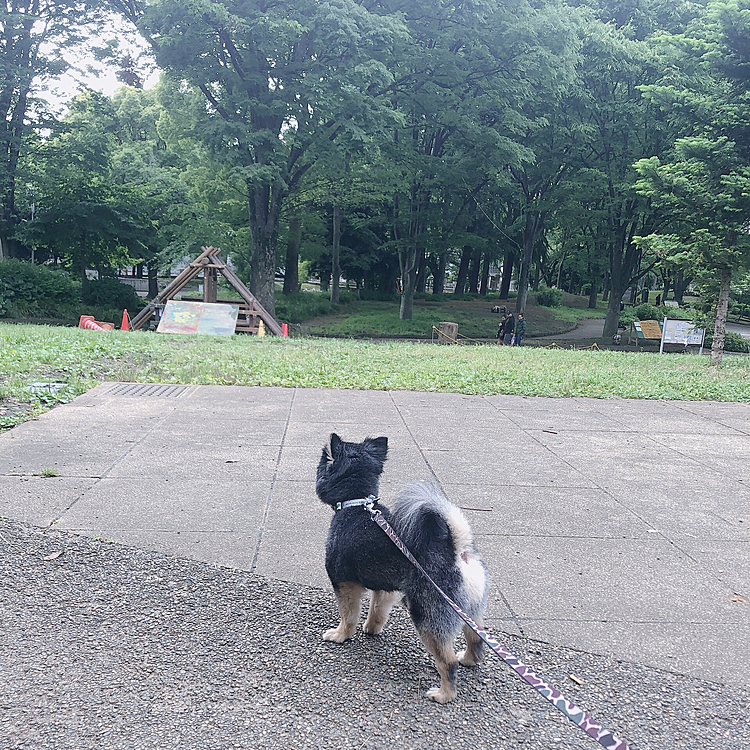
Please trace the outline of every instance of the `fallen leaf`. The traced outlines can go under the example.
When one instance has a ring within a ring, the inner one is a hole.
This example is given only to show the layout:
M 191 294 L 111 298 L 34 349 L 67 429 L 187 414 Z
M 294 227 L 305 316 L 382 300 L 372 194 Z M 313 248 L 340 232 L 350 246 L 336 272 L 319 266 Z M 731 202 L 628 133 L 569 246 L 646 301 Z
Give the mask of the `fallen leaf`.
M 43 558 L 45 561 L 49 561 L 57 559 L 57 558 L 63 554 L 64 550 L 60 550 L 46 556 Z

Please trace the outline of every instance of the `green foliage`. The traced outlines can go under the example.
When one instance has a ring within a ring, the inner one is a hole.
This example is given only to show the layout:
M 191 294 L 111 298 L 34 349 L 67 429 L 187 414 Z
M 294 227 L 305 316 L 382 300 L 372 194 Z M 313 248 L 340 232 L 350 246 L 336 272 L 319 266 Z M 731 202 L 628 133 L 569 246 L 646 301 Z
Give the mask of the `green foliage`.
M 725 351 L 741 353 L 750 353 L 750 342 L 738 333 L 731 331 L 725 331 L 724 348 Z M 705 347 L 710 348 L 713 343 L 713 335 L 707 332 L 704 342 Z
M 354 298 L 351 293 L 341 289 L 338 305 L 331 302 L 327 294 L 319 292 L 301 292 L 297 294 L 276 296 L 276 315 L 278 319 L 292 323 L 298 323 L 308 319 L 329 314 L 339 310 L 340 305 L 352 302 Z
M 101 278 L 86 283 L 83 287 L 82 302 L 87 305 L 120 309 L 127 309 L 132 313 L 141 309 L 145 304 L 132 287 L 113 278 Z
M 48 267 L 14 259 L 0 261 L 0 316 L 23 317 L 56 317 L 65 309 L 75 305 L 79 302 L 81 291 L 80 283 L 74 281 L 65 273 Z
M 661 321 L 665 317 L 663 308 L 654 306 L 646 302 L 635 307 L 634 310 L 638 320 L 652 320 Z
M 632 323 L 640 319 L 634 308 L 630 307 L 627 307 L 619 313 L 618 326 L 620 328 L 629 328 Z
M 542 287 L 535 294 L 535 298 L 536 304 L 546 307 L 556 307 L 560 305 L 563 295 L 562 290 L 555 288 L 546 288 Z

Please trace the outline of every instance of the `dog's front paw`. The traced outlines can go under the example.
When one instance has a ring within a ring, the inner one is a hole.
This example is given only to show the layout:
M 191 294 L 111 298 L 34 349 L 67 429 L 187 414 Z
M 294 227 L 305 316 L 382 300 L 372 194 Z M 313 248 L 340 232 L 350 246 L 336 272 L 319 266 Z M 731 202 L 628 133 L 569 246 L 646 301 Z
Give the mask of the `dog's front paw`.
M 440 704 L 444 704 L 452 700 L 456 697 L 455 691 L 444 690 L 446 689 L 437 686 L 430 689 L 425 693 L 425 697 Z
M 328 642 L 341 643 L 345 642 L 350 636 L 340 630 L 340 628 L 332 628 L 323 633 L 323 640 Z

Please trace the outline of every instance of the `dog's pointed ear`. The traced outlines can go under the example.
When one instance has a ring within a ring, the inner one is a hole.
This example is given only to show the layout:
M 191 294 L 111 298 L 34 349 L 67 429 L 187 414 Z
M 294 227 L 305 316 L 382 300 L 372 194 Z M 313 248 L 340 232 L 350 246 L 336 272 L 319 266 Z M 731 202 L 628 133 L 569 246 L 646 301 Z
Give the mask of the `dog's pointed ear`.
M 369 439 L 367 441 L 371 453 L 384 462 L 387 456 L 388 444 L 388 437 L 377 437 L 379 438 Z
M 330 454 L 332 459 L 337 457 L 341 452 L 343 442 L 339 436 L 335 433 L 331 433 L 329 442 L 330 448 Z

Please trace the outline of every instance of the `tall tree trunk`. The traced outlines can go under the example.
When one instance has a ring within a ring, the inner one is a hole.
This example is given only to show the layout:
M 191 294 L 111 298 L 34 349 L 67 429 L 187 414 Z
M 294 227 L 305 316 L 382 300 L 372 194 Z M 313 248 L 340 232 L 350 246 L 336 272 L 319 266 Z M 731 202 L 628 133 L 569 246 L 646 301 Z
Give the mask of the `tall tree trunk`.
M 490 252 L 485 252 L 482 263 L 479 293 L 484 296 L 487 295 L 489 286 Z
M 723 267 L 722 269 L 719 294 L 716 311 L 714 327 L 714 333 L 710 361 L 712 365 L 720 365 L 722 360 L 724 348 L 729 295 L 732 275 L 732 269 L 729 267 Z
M 663 292 L 662 301 L 666 302 L 671 285 L 671 280 L 672 274 L 668 271 L 662 274 L 663 284 Z
M 290 220 L 287 242 L 284 280 L 283 289 L 283 294 L 288 295 L 296 293 L 300 290 L 298 271 L 299 263 L 299 252 L 301 241 L 301 217 L 296 213 Z
M 339 293 L 339 281 L 341 273 L 340 266 L 340 234 L 341 226 L 340 209 L 337 204 L 333 206 L 332 235 L 332 283 L 330 297 L 331 303 L 338 303 L 340 298 Z
M 411 320 L 413 316 L 413 303 L 417 272 L 418 260 L 418 253 L 416 247 L 412 246 L 410 248 L 399 251 L 399 258 L 402 282 L 402 289 L 399 316 L 400 320 Z
M 596 309 L 597 305 L 598 279 L 594 279 L 591 284 L 591 288 L 589 296 L 588 305 L 588 309 Z
M 503 260 L 502 275 L 500 293 L 500 300 L 508 300 L 509 293 L 515 261 L 515 255 L 510 251 L 505 253 Z
M 530 270 L 535 244 L 541 233 L 545 219 L 544 214 L 538 211 L 528 210 L 526 214 L 526 220 L 523 235 L 523 245 L 518 277 L 518 284 L 516 308 L 516 313 L 524 313 L 528 293 Z
M 439 254 L 437 267 L 433 275 L 433 295 L 442 295 L 444 288 L 447 263 L 447 253 L 445 251 Z
M 418 268 L 415 286 L 415 293 L 424 293 L 426 288 L 426 284 L 428 273 L 428 267 L 426 254 L 424 249 L 421 249 L 419 253 Z
M 249 226 L 251 233 L 251 243 L 252 249 L 250 290 L 269 314 L 275 316 L 275 300 L 276 245 L 282 197 L 281 188 L 275 185 L 260 185 L 256 186 L 248 184 L 249 200 Z
M 147 268 L 148 282 L 148 289 L 147 298 L 152 299 L 157 296 L 159 290 L 158 287 L 158 268 L 154 262 L 148 264 Z
M 477 249 L 473 252 L 470 264 L 468 278 L 468 291 L 472 294 L 476 294 L 479 286 L 479 279 L 481 268 L 481 261 L 482 253 L 481 249 Z
M 681 307 L 684 303 L 684 294 L 692 280 L 692 276 L 686 276 L 682 270 L 678 270 L 675 275 L 673 282 L 674 299 L 676 300 Z
M 458 272 L 456 280 L 456 284 L 454 292 L 455 295 L 460 295 L 464 293 L 467 281 L 469 264 L 472 256 L 472 247 L 466 244 L 463 248 Z

